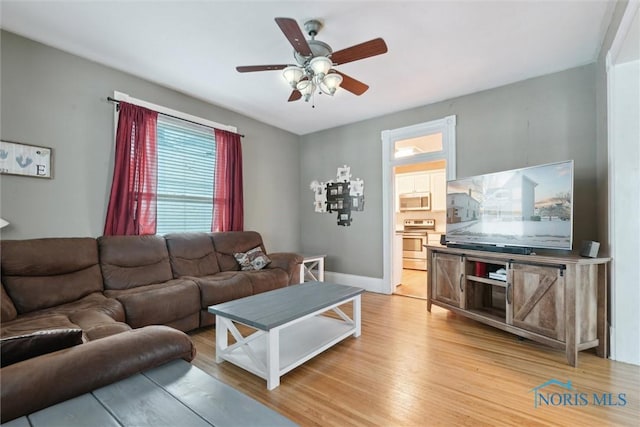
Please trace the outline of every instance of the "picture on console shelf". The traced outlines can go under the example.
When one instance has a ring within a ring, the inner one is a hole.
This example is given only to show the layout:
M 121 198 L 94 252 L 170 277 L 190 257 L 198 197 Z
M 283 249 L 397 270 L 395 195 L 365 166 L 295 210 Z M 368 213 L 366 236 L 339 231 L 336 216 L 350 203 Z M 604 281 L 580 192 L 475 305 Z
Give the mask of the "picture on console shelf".
M 483 175 L 450 181 L 447 184 L 446 235 L 448 240 L 456 243 L 505 246 L 514 246 L 571 250 L 572 244 L 573 178 L 573 161 L 561 162 Z

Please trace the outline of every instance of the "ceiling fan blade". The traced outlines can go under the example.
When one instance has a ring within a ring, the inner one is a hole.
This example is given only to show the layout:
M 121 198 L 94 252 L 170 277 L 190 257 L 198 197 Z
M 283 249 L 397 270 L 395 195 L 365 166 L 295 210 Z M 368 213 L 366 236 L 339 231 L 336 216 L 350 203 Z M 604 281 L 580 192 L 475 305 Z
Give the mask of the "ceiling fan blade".
M 288 65 L 284 64 L 286 65 L 267 65 L 245 66 L 240 66 L 236 67 L 236 70 L 241 73 L 250 72 L 262 71 L 281 70 L 287 67 Z
M 299 26 L 295 20 L 290 18 L 274 18 L 279 27 L 293 47 L 295 51 L 304 56 L 309 56 L 313 54 Z
M 388 50 L 386 44 L 382 38 L 378 38 L 335 52 L 331 56 L 331 60 L 338 65 L 386 53 Z
M 296 101 L 302 98 L 302 95 L 300 91 L 296 89 L 294 89 L 291 94 L 288 100 L 288 102 Z
M 343 80 L 340 86 L 344 89 L 354 94 L 359 96 L 368 90 L 369 86 L 347 75 L 336 70 L 333 70 L 342 76 Z

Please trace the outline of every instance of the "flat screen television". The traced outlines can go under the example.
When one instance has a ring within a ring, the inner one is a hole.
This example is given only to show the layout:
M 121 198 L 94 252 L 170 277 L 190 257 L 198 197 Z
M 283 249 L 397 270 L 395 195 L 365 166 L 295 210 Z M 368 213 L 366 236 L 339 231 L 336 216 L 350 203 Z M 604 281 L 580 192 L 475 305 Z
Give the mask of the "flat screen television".
M 491 250 L 501 250 L 498 248 L 540 248 L 564 250 L 572 250 L 573 212 L 573 160 L 571 160 L 447 181 L 446 238 L 449 245 Z

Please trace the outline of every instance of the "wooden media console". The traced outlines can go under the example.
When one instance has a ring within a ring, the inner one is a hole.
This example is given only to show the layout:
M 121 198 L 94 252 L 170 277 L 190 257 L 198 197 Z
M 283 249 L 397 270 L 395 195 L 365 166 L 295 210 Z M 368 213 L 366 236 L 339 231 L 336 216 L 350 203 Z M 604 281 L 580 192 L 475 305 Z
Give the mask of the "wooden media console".
M 584 258 L 571 256 L 524 255 L 432 246 L 427 246 L 429 279 L 427 297 L 428 312 L 435 305 L 522 337 L 564 350 L 569 364 L 577 367 L 577 355 L 579 351 L 595 347 L 599 357 L 607 357 L 608 334 L 607 327 L 607 268 L 610 258 Z

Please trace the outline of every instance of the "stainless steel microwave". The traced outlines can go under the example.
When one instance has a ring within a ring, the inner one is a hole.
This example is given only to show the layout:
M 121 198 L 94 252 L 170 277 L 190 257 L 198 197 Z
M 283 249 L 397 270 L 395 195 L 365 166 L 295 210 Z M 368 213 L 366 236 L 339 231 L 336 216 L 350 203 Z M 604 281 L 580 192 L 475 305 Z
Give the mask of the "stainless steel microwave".
M 416 192 L 414 193 L 410 193 L 400 194 L 399 199 L 400 211 L 430 210 L 431 210 L 431 194 L 428 192 Z

